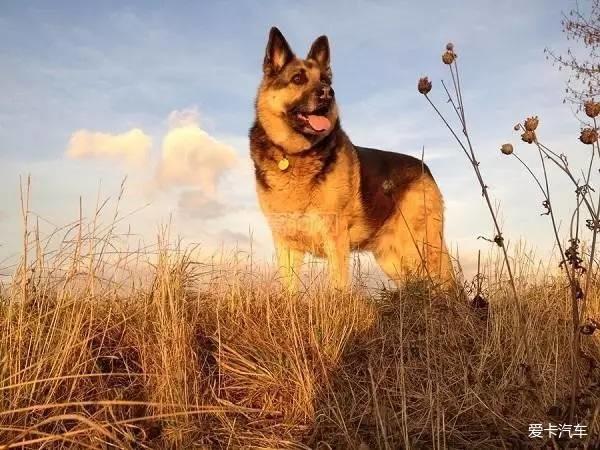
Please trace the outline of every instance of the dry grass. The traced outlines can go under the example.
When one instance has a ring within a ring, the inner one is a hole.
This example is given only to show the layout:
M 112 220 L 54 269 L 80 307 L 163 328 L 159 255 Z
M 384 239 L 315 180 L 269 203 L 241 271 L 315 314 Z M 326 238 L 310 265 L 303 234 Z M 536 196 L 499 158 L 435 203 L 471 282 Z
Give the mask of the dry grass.
M 463 295 L 432 290 L 426 283 L 415 279 L 398 292 L 357 290 L 343 294 L 332 292 L 316 278 L 302 295 L 286 295 L 268 270 L 259 270 L 248 260 L 226 266 L 195 262 L 190 253 L 161 241 L 155 253 L 117 251 L 112 225 L 103 230 L 95 220 L 90 231 L 83 234 L 81 222 L 69 227 L 56 253 L 49 255 L 35 233 L 28 233 L 27 257 L 0 291 L 0 448 L 286 448 L 290 449 L 521 448 L 542 443 L 528 439 L 528 423 L 563 423 L 569 401 L 571 322 L 568 290 L 562 277 L 532 277 L 530 263 L 517 264 L 515 273 L 527 320 L 525 334 L 529 356 L 517 342 L 519 320 L 508 286 L 491 267 L 483 287 L 490 303 L 473 306 Z M 577 405 L 577 422 L 589 425 L 588 449 L 599 445 L 600 371 L 600 340 L 597 334 L 583 337 L 585 367 L 580 372 L 581 395 Z M 590 302 L 592 316 L 599 314 L 600 294 L 597 281 Z

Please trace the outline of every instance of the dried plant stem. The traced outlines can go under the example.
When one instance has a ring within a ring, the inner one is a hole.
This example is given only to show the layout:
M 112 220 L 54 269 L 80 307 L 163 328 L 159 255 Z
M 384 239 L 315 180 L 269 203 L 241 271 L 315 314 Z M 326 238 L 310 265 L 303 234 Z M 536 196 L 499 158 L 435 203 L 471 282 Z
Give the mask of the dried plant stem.
M 545 199 L 548 211 L 547 213 L 550 217 L 556 244 L 557 244 L 561 257 L 564 253 L 563 247 L 558 232 L 558 228 L 551 203 L 549 189 L 549 183 L 541 149 L 540 150 L 540 159 L 543 167 L 544 177 L 546 187 L 543 186 L 537 177 L 523 160 L 517 155 L 513 153 L 513 155 L 525 168 L 531 175 L 540 189 Z M 567 275 L 571 286 L 572 281 L 571 275 L 567 270 Z M 560 262 L 564 262 L 563 258 Z
M 28 268 L 29 228 L 28 222 L 29 214 L 30 187 L 31 183 L 30 175 L 28 175 L 25 190 L 20 176 L 20 199 L 22 216 L 23 226 L 23 256 L 22 261 L 21 284 L 21 295 L 24 303 L 27 301 L 27 284 Z
M 581 322 L 584 318 L 592 280 L 592 275 L 594 271 L 594 264 L 598 233 L 600 232 L 600 188 L 599 190 L 595 215 L 593 213 L 591 219 L 592 240 L 590 250 L 589 263 L 584 288 L 582 302 L 580 310 L 579 322 Z M 596 150 L 600 153 L 600 141 L 597 139 L 595 143 L 592 147 L 592 153 L 588 170 L 588 176 L 586 181 L 589 187 L 589 182 L 595 150 Z M 594 128 L 597 129 L 597 121 L 594 117 Z
M 539 147 L 541 148 L 545 156 L 550 160 L 560 169 L 565 173 L 575 186 L 577 190 L 582 187 L 579 183 L 574 177 L 567 165 L 562 164 L 558 161 L 563 159 L 543 144 L 538 142 Z M 589 213 L 593 216 L 595 215 L 595 209 L 592 201 L 591 203 L 584 195 L 584 202 Z
M 550 217 L 554 235 L 556 243 L 559 249 L 562 259 L 564 256 L 564 250 L 561 241 L 556 220 L 554 213 L 550 196 L 549 184 L 549 180 L 547 175 L 547 171 L 544 159 L 542 150 L 540 148 L 540 144 L 536 142 L 538 146 L 540 159 L 544 176 L 545 188 L 542 189 L 543 194 L 547 203 L 548 213 Z M 569 283 L 571 286 L 574 282 L 574 280 L 568 270 L 566 270 Z M 563 258 L 560 262 L 565 262 Z
M 587 305 L 587 301 L 589 297 L 589 292 L 591 288 L 592 279 L 592 275 L 594 270 L 593 266 L 597 242 L 598 232 L 598 218 L 600 215 L 600 195 L 599 193 L 598 205 L 596 213 L 596 227 L 593 228 L 592 235 L 592 240 L 590 249 L 589 264 L 587 272 L 582 302 L 580 310 L 580 321 L 584 320 L 585 310 Z
M 502 233 L 490 198 L 487 191 L 488 187 L 484 182 L 479 167 L 480 163 L 477 160 L 468 133 L 464 119 L 464 113 L 459 114 L 463 128 L 463 132 L 467 140 L 468 150 L 446 119 L 443 115 L 431 100 L 426 93 L 425 97 L 456 140 L 466 155 L 473 168 L 482 191 L 482 195 L 485 199 L 489 211 L 493 221 L 494 227 L 498 237 L 501 238 L 495 241 L 502 249 L 504 259 L 508 273 L 510 285 L 515 305 L 521 319 L 521 325 L 525 326 L 525 320 L 519 300 L 515 282 L 507 250 L 502 237 Z M 460 112 L 464 108 L 459 104 Z
M 571 382 L 569 409 L 569 423 L 573 423 L 575 408 L 575 403 L 578 390 L 578 370 L 579 348 L 578 330 L 579 328 L 579 318 L 575 275 L 574 268 L 570 273 L 568 267 L 565 265 L 570 288 L 571 300 L 571 309 L 573 325 L 573 331 L 572 348 L 570 354 L 572 370 L 570 384 Z M 561 255 L 561 259 L 565 255 L 558 232 L 556 221 L 550 197 L 550 191 L 547 171 L 543 155 L 540 144 L 536 140 L 545 181 L 545 194 L 556 242 L 559 248 Z
M 574 422 L 576 401 L 579 390 L 579 367 L 581 340 L 580 328 L 585 316 L 585 310 L 592 278 L 598 230 L 598 219 L 600 215 L 600 195 L 597 201 L 597 208 L 591 194 L 594 190 L 590 185 L 596 147 L 600 150 L 598 139 L 592 145 L 592 151 L 586 173 L 582 171 L 584 182 L 582 186 L 570 170 L 566 156 L 562 154 L 558 154 L 542 144 L 534 136 L 534 141 L 537 147 L 544 178 L 544 187 L 533 172 L 521 158 L 513 154 L 533 178 L 543 194 L 545 200 L 544 205 L 551 220 L 555 240 L 561 255 L 561 266 L 564 265 L 568 280 L 571 301 L 572 339 L 570 356 L 571 362 L 569 415 L 569 421 Z M 592 232 L 592 241 L 590 250 L 589 263 L 584 289 L 580 288 L 577 255 L 568 255 L 562 245 L 551 200 L 548 175 L 545 159 L 549 160 L 563 172 L 575 186 L 576 205 L 571 218 L 570 237 L 573 246 L 576 246 L 579 241 L 581 207 L 584 203 L 591 216 L 589 228 Z M 594 129 L 598 128 L 594 117 Z M 520 124 L 521 129 L 525 128 Z
M 456 58 L 453 63 L 449 65 L 452 80 L 458 105 L 456 105 L 452 96 L 442 80 L 442 84 L 450 102 L 457 114 L 462 126 L 462 131 L 467 141 L 468 151 L 440 112 L 426 95 L 427 99 L 450 130 L 463 149 L 476 174 L 479 183 L 482 189 L 482 194 L 484 197 L 494 224 L 497 235 L 500 239 L 495 242 L 503 249 L 503 256 L 505 261 L 514 298 L 516 307 L 520 317 L 522 326 L 524 326 L 525 322 L 518 296 L 510 262 L 508 256 L 507 250 L 502 237 L 502 233 L 493 207 L 487 191 L 487 186 L 483 180 L 479 167 L 480 163 L 477 160 L 470 138 L 467 128 L 463 101 L 458 68 Z

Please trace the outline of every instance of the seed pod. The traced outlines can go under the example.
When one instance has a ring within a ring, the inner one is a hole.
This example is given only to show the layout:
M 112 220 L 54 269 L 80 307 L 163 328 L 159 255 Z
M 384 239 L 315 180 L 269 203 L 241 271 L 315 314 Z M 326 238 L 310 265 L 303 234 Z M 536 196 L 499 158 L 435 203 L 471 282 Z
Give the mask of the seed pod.
M 521 137 L 524 142 L 531 144 L 535 141 L 536 137 L 535 132 L 533 131 L 526 130 L 522 135 L 521 133 Z
M 519 123 L 518 123 L 512 128 L 516 131 L 517 131 L 521 128 L 521 124 Z
M 595 102 L 591 100 L 584 103 L 585 112 L 588 117 L 593 118 L 597 117 L 600 113 L 600 103 Z
M 508 143 L 506 143 L 501 146 L 501 152 L 506 155 L 509 155 L 513 153 L 513 148 L 512 144 Z
M 419 78 L 418 86 L 418 90 L 421 94 L 425 95 L 429 93 L 430 92 L 432 88 L 432 84 L 428 79 L 428 77 L 424 77 L 420 79 Z
M 584 128 L 581 132 L 580 138 L 579 138 L 581 142 L 587 145 L 590 145 L 594 143 L 598 140 L 598 134 L 596 129 L 588 128 Z
M 535 131 L 539 123 L 539 120 L 537 116 L 534 116 L 527 118 L 524 123 L 524 128 L 525 126 L 526 131 Z
M 442 59 L 443 63 L 449 65 L 453 63 L 457 56 L 453 51 L 449 50 L 442 55 Z

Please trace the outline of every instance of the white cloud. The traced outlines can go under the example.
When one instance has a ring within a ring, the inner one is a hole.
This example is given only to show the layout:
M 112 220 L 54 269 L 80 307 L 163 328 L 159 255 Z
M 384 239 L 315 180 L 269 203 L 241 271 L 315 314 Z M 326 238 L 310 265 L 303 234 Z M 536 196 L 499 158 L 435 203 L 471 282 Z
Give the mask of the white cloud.
M 168 119 L 168 124 L 171 129 L 179 127 L 192 126 L 199 126 L 199 110 L 195 107 L 190 108 L 186 108 L 182 110 L 175 110 L 170 113 Z
M 170 130 L 163 139 L 162 148 L 162 154 L 156 175 L 156 181 L 160 187 L 165 188 L 172 186 L 193 186 L 205 193 L 209 197 L 214 196 L 217 184 L 222 175 L 236 164 L 236 154 L 231 147 L 217 140 L 199 127 L 198 114 L 195 109 L 172 112 L 169 117 Z
M 66 155 L 73 159 L 94 158 L 104 158 L 122 161 L 132 165 L 142 165 L 147 162 L 149 153 L 152 143 L 151 138 L 138 128 L 134 128 L 124 133 L 118 134 L 113 134 L 83 130 L 79 130 L 72 134 L 66 151 Z

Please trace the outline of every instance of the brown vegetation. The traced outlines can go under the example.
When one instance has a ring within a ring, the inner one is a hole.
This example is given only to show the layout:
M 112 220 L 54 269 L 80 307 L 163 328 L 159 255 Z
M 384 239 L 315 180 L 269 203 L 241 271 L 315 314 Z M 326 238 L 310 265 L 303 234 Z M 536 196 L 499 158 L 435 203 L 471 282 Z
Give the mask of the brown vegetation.
M 475 302 L 470 295 L 432 291 L 427 283 L 415 279 L 398 292 L 358 290 L 343 294 L 333 292 L 316 279 L 300 295 L 288 295 L 268 273 L 253 267 L 250 259 L 226 268 L 195 262 L 190 253 L 162 242 L 157 253 L 115 252 L 113 229 L 94 221 L 97 232 L 86 233 L 81 222 L 72 226 L 62 243 L 62 251 L 44 256 L 43 245 L 30 233 L 29 257 L 3 287 L 0 296 L 0 448 L 359 448 L 526 448 L 543 442 L 527 439 L 529 423 L 565 422 L 569 407 L 571 334 L 570 301 L 564 276 L 534 275 L 531 264 L 517 254 L 514 274 L 526 320 L 523 346 L 514 330 L 520 323 L 509 286 L 499 275 L 502 258 L 480 273 Z M 577 423 L 588 424 L 588 449 L 598 444 L 600 404 L 600 340 L 597 332 L 582 337 L 582 361 L 576 410 Z M 137 283 L 135 274 L 121 275 L 131 266 L 150 269 L 147 283 Z M 598 318 L 600 298 L 595 279 L 588 312 Z M 529 353 L 531 366 L 522 363 L 525 347 Z

